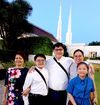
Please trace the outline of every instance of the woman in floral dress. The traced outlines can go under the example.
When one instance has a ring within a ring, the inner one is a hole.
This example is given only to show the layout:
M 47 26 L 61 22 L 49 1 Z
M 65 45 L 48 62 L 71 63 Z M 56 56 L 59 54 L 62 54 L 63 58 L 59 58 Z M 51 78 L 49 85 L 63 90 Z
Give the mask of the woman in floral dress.
M 28 71 L 28 70 L 29 69 L 24 67 L 24 63 L 26 58 L 25 54 L 22 52 L 17 52 L 15 56 L 15 67 L 12 67 L 8 69 L 7 74 L 5 80 L 5 85 L 4 89 L 3 102 L 2 100 L 3 105 L 24 105 L 24 103 L 22 97 L 22 93 L 23 89 L 22 89 L 25 79 L 26 75 Z

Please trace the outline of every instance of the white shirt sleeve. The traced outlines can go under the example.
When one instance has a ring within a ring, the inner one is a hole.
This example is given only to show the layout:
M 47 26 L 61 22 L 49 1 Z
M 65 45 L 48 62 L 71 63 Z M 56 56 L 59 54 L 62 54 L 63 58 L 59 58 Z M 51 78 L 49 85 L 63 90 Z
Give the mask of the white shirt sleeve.
M 27 94 L 27 96 L 23 96 L 24 105 L 29 105 L 28 96 Z
M 30 72 L 28 72 L 23 86 L 23 90 L 24 90 L 31 86 L 33 79 L 33 72 L 28 73 Z M 24 105 L 29 105 L 28 98 L 28 94 L 27 96 L 23 96 Z
M 70 75 L 70 79 L 71 79 L 77 76 L 77 66 L 75 62 L 71 57 L 69 61 L 70 62 L 69 71 Z
M 23 86 L 23 90 L 24 90 L 31 86 L 31 85 L 33 81 L 33 70 L 32 72 L 28 72 Z

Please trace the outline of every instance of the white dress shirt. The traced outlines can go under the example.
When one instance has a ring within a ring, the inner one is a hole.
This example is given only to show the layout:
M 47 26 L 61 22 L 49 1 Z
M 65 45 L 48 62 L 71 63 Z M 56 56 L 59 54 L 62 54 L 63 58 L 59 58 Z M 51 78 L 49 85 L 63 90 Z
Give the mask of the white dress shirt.
M 54 90 L 65 90 L 67 86 L 68 82 L 68 78 L 66 74 L 62 69 L 56 62 L 53 58 L 49 59 L 48 59 L 46 63 L 46 68 L 48 69 L 49 77 L 49 87 Z M 67 57 L 63 57 L 59 60 L 57 61 L 60 62 L 62 65 L 67 71 L 69 74 L 70 70 L 69 69 L 72 63 L 74 62 L 72 58 Z
M 30 88 L 30 93 L 37 94 L 39 94 L 45 96 L 48 94 L 48 88 L 45 83 L 41 76 L 40 75 L 36 70 L 33 70 L 33 71 L 29 73 L 29 71 L 26 77 L 25 82 L 23 88 L 23 90 L 26 90 L 29 86 Z M 43 68 L 44 69 L 38 69 L 40 68 L 36 67 L 42 74 L 44 77 L 46 81 L 46 82 L 48 86 L 48 73 L 47 69 Z M 28 96 L 23 96 L 24 104 L 24 105 L 28 105 Z
M 36 70 L 31 71 L 33 72 L 27 74 L 23 88 L 23 90 L 27 89 L 29 86 L 31 90 L 30 89 L 30 93 L 36 94 L 47 95 L 48 91 L 48 90 L 44 81 L 40 75 Z M 47 84 L 48 84 L 48 73 L 46 69 L 45 68 L 41 69 L 40 69 L 36 67 L 42 74 L 43 75 L 45 79 Z

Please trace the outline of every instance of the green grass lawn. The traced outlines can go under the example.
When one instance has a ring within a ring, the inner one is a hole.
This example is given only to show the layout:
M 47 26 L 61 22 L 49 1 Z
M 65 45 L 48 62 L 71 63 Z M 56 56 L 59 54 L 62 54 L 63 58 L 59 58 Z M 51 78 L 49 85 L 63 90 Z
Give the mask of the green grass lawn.
M 95 80 L 97 91 L 98 103 L 98 105 L 100 105 L 100 64 L 93 64 L 95 71 Z
M 100 105 L 100 72 L 95 72 L 95 80 L 97 91 L 98 103 L 98 105 Z

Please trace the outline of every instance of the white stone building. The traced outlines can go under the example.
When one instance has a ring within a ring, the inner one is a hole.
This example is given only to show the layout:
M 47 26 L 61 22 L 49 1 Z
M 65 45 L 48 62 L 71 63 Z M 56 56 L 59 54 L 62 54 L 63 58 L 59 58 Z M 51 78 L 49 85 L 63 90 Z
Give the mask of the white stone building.
M 99 57 L 100 57 L 100 46 L 89 46 L 84 43 L 72 43 L 72 37 L 71 24 L 71 17 L 72 19 L 71 15 L 72 11 L 70 7 L 69 13 L 68 26 L 68 30 L 66 34 L 66 40 L 65 44 L 67 47 L 68 52 L 70 56 L 72 56 L 74 51 L 77 49 L 81 49 L 84 53 L 85 56 L 90 58 Z M 57 31 L 59 30 L 59 32 L 62 32 L 60 30 L 62 29 L 60 28 L 61 29 L 58 28 Z M 59 36 L 61 39 L 61 33 L 59 35 L 58 37 L 58 34 L 57 35 L 58 38 Z M 61 16 L 61 9 L 60 12 L 59 17 L 62 17 Z M 60 3 L 60 8 L 62 8 L 61 5 Z M 60 42 L 62 41 L 60 40 L 62 39 L 58 40 Z M 60 21 L 62 21 L 61 18 L 60 19 Z M 59 21 L 58 19 L 58 23 L 59 25 Z M 58 26 L 61 27 L 63 26 Z M 62 25 L 61 23 L 60 25 Z

